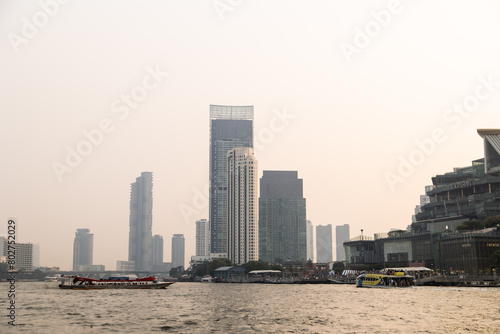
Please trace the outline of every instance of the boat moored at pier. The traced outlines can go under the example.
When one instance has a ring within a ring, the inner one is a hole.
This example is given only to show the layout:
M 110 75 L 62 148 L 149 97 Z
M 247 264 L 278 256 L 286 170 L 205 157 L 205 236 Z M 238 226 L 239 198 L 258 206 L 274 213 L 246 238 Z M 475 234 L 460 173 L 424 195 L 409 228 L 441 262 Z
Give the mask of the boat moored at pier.
M 76 276 L 65 276 L 63 282 L 58 286 L 63 289 L 77 289 L 81 290 L 94 289 L 164 289 L 174 282 L 159 282 L 155 276 L 133 279 L 127 276 L 121 277 L 110 277 L 107 279 L 95 279 Z
M 372 274 L 361 274 L 356 279 L 356 287 L 382 288 L 401 287 L 410 287 L 415 285 L 415 279 L 411 276 L 401 274 L 401 275 Z

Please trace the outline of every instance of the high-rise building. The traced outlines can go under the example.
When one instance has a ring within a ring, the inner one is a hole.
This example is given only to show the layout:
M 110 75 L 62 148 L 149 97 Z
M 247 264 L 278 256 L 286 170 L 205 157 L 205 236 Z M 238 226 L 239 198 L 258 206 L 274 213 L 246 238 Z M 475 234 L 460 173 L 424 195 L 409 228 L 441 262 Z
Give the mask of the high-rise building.
M 336 260 L 339 261 L 345 261 L 345 252 L 344 248 L 343 243 L 350 240 L 350 229 L 349 224 L 346 224 L 342 225 L 337 225 L 336 228 Z
M 314 263 L 314 236 L 313 238 L 314 233 L 314 229 L 311 221 L 307 219 L 307 225 L 306 229 L 307 235 L 307 257 L 308 261 L 310 258 Z
M 227 153 L 231 150 L 237 147 L 253 147 L 253 119 L 254 111 L 253 106 L 230 106 L 210 105 L 210 161 L 209 172 L 210 178 L 209 213 L 211 253 L 227 253 L 227 247 L 228 243 L 227 236 L 227 219 L 228 215 L 227 211 L 228 201 L 227 193 L 228 189 L 227 180 Z
M 227 154 L 228 176 L 227 174 L 228 222 L 228 258 L 235 264 L 242 264 L 259 259 L 258 218 L 258 202 L 257 191 L 258 187 L 257 180 L 258 176 L 257 171 L 257 162 L 254 156 L 252 148 L 245 147 L 231 149 Z
M 295 171 L 263 171 L 263 175 L 260 181 L 259 216 L 259 258 L 264 261 L 274 263 L 282 263 L 286 261 L 301 261 L 305 262 L 307 259 L 307 240 L 306 201 L 303 197 L 303 180 L 298 178 L 298 173 Z
M 140 177 L 136 178 L 136 182 L 131 184 L 129 234 L 129 253 L 128 260 L 135 262 L 135 270 L 142 271 L 148 271 L 152 269 L 152 199 L 153 177 L 151 172 L 143 172 Z
M 80 265 L 92 265 L 93 259 L 93 239 L 94 235 L 90 233 L 90 229 L 77 229 L 77 231 L 75 234 L 74 244 L 73 261 L 73 270 L 77 271 Z
M 34 244 L 33 247 L 33 268 L 39 268 L 40 266 L 40 244 Z
M 171 256 L 172 268 L 176 268 L 180 266 L 184 268 L 185 254 L 185 242 L 184 235 L 182 234 L 174 234 L 172 238 L 172 245 L 171 243 L 172 249 Z
M 327 263 L 331 262 L 333 257 L 332 254 L 332 226 L 333 225 L 329 224 L 325 226 L 319 225 L 316 228 L 316 250 L 317 254 L 316 258 L 318 263 Z
M 16 258 L 15 269 L 33 270 L 33 244 L 31 243 L 16 243 L 15 248 L 16 254 Z
M 207 219 L 201 219 L 196 221 L 196 256 L 210 256 L 210 228 L 209 223 Z
M 163 252 L 164 248 L 163 237 L 159 235 L 154 235 L 152 239 L 152 266 L 153 270 L 161 270 L 163 263 Z

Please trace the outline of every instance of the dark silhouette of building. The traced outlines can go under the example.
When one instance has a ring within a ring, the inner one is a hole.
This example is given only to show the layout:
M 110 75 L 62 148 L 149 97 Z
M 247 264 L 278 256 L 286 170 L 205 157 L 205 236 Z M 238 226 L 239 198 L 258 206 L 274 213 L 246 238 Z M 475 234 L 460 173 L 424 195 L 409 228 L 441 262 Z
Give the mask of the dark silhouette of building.
M 307 259 L 307 239 L 306 200 L 303 196 L 303 180 L 298 178 L 298 173 L 295 171 L 263 171 L 263 175 L 260 181 L 259 216 L 259 259 L 273 263 L 281 263 L 287 261 L 301 261 L 305 262 Z

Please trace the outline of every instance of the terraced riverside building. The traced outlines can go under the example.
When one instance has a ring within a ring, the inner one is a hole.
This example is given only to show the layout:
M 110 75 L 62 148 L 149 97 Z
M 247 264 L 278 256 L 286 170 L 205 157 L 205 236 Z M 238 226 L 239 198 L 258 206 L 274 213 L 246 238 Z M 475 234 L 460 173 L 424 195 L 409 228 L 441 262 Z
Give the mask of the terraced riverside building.
M 344 243 L 347 265 L 374 264 L 383 265 L 387 263 L 405 265 L 411 262 L 423 263 L 430 268 L 445 270 L 462 270 L 471 274 L 488 269 L 494 264 L 493 253 L 500 249 L 500 226 L 465 232 L 457 232 L 456 228 L 464 222 L 473 219 L 480 219 L 500 215 L 500 130 L 477 130 L 484 141 L 484 159 L 472 160 L 472 165 L 464 168 L 454 168 L 453 172 L 432 177 L 433 187 L 426 193 L 430 201 L 421 207 L 421 212 L 416 215 L 416 222 L 412 223 L 410 232 L 400 231 L 390 232 L 389 237 L 375 240 L 354 240 Z
M 431 202 L 421 206 L 421 212 L 416 215 L 416 222 L 412 224 L 412 231 L 442 231 L 447 229 L 454 231 L 456 227 L 466 220 L 471 219 L 481 219 L 500 214 L 500 130 L 478 130 L 479 135 L 484 139 L 484 158 L 472 161 L 472 165 L 464 168 L 454 168 L 454 171 L 443 175 L 438 175 L 432 178 L 433 188 L 427 192 Z

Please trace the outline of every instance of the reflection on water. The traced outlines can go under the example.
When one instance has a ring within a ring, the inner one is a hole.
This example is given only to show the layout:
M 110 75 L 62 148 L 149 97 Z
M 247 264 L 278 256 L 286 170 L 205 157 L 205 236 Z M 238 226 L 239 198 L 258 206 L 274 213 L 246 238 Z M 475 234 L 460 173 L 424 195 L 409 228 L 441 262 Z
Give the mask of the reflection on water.
M 490 288 L 430 288 L 423 287 L 399 289 L 362 289 L 349 285 L 285 285 L 239 284 L 176 283 L 165 290 L 129 290 L 75 291 L 58 289 L 56 283 L 18 283 L 16 299 L 17 310 L 15 331 L 3 315 L 0 327 L 0 333 L 133 333 L 157 331 L 167 333 L 297 333 L 389 333 L 462 333 L 497 333 L 500 326 L 500 289 Z M 0 298 L 0 309 L 6 310 L 6 298 Z M 0 290 L 7 291 L 6 284 L 0 283 Z

